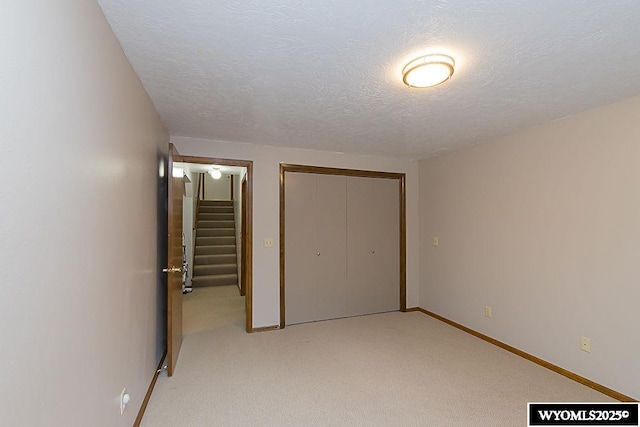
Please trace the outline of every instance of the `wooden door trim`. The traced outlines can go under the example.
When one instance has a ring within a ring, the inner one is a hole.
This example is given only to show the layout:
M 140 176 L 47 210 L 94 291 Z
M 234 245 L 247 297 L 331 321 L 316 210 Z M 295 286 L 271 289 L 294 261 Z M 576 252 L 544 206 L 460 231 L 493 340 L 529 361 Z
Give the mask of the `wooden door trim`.
M 408 312 L 420 312 L 452 326 L 465 332 L 503 349 L 550 370 L 557 373 L 606 395 L 622 402 L 638 402 L 634 398 L 630 397 L 584 377 L 553 364 L 545 360 L 530 354 L 496 339 L 460 324 L 421 307 L 413 307 L 406 310 Z
M 404 174 L 399 178 L 400 194 L 400 225 L 399 223 L 400 231 L 400 275 L 400 311 L 405 313 L 407 308 L 406 305 L 406 251 L 406 175 Z
M 399 255 L 400 261 L 399 276 L 400 288 L 399 292 L 400 304 L 400 311 L 406 312 L 406 174 L 402 173 L 349 169 L 280 163 L 279 183 L 279 221 L 280 225 L 279 246 L 280 260 L 279 264 L 280 274 L 280 329 L 285 328 L 286 324 L 285 301 L 285 256 L 286 252 L 285 245 L 285 172 L 310 173 L 329 175 L 337 175 L 351 177 L 358 177 L 392 179 L 397 179 L 399 183 L 400 247 Z
M 242 243 L 246 248 L 247 257 L 242 261 L 246 263 L 245 303 L 246 321 L 246 332 L 254 332 L 252 311 L 253 309 L 253 161 L 233 159 L 227 159 L 193 156 L 181 156 L 181 161 L 185 163 L 206 164 L 225 166 L 245 167 L 247 171 L 247 207 L 246 212 L 247 218 L 246 241 Z
M 182 293 L 181 288 L 177 293 L 175 289 L 177 287 L 175 272 L 167 272 L 167 367 L 168 365 L 167 374 L 169 377 L 173 375 L 182 342 Z M 180 211 L 176 213 L 174 199 L 176 199 L 174 182 L 177 178 L 173 178 L 173 166 L 175 162 L 181 162 L 181 157 L 175 146 L 169 143 L 168 168 L 168 184 L 167 199 L 168 203 L 167 214 L 167 263 L 166 268 L 178 267 L 182 268 L 182 256 L 179 265 L 174 264 L 173 254 L 174 248 L 173 242 L 178 237 L 173 235 L 174 231 L 172 228 L 174 217 L 179 214 L 182 224 L 182 201 L 184 194 L 184 185 L 181 177 L 182 189 L 182 193 L 179 198 L 180 202 Z M 174 311 L 174 306 L 177 306 L 178 302 L 174 300 L 175 295 L 179 295 L 180 311 Z M 182 231 L 180 234 L 180 253 L 182 253 Z M 180 276 L 180 289 L 182 285 L 182 281 Z M 178 316 L 180 325 L 176 324 Z M 179 330 L 175 330 L 178 325 Z
M 156 383 L 159 375 L 162 370 L 163 364 L 167 355 L 167 349 L 165 349 L 158 365 L 151 380 L 150 384 L 144 397 L 136 418 L 132 427 L 136 427 L 140 426 L 143 417 L 146 410 L 147 406 Z
M 290 165 L 280 164 L 279 181 L 279 264 L 279 295 L 280 299 L 279 316 L 279 326 L 282 330 L 286 326 L 285 309 L 285 226 L 285 173 L 291 170 L 287 168 Z
M 407 174 L 400 173 L 364 170 L 324 167 L 281 163 L 280 165 L 281 177 L 284 172 L 294 172 L 307 173 L 324 174 L 346 176 L 395 179 L 402 179 Z
M 244 261 L 241 262 L 240 291 L 240 295 L 246 296 L 247 264 L 244 260 L 247 258 L 247 248 L 244 246 L 247 239 L 247 221 L 248 221 L 246 212 L 247 210 L 247 185 L 248 183 L 246 174 L 242 180 L 240 185 L 241 191 L 241 211 L 242 209 L 241 218 L 242 223 L 241 226 L 241 237 L 242 241 L 241 252 L 241 259 Z

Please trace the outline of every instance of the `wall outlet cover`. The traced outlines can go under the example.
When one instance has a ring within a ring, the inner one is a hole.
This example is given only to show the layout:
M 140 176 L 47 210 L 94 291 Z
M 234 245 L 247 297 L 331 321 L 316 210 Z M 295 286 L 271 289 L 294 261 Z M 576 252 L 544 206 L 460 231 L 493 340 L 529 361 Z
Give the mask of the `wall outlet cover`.
M 591 352 L 591 339 L 586 337 L 581 337 L 580 344 L 580 349 L 583 351 L 587 352 Z

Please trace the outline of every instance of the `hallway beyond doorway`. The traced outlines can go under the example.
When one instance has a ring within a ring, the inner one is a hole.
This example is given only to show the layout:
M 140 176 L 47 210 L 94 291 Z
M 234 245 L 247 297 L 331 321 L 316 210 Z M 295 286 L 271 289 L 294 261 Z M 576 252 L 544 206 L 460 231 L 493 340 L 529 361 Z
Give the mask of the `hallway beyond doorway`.
M 209 331 L 231 326 L 237 327 L 240 330 L 244 330 L 245 326 L 244 297 L 240 296 L 238 286 L 234 285 L 219 286 L 196 288 L 189 294 L 183 296 L 183 335 L 187 335 L 198 332 Z

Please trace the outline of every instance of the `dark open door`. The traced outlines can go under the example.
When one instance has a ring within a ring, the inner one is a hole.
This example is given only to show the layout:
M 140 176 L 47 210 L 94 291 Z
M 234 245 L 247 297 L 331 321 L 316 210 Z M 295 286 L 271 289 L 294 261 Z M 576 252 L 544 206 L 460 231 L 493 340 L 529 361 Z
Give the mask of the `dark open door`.
M 168 276 L 167 281 L 168 299 L 167 360 L 168 376 L 172 376 L 175 368 L 182 341 L 182 218 L 183 208 L 184 182 L 182 174 L 174 174 L 174 161 L 179 161 L 179 153 L 171 143 L 169 147 L 168 164 L 169 182 L 168 193 L 168 264 L 165 270 Z

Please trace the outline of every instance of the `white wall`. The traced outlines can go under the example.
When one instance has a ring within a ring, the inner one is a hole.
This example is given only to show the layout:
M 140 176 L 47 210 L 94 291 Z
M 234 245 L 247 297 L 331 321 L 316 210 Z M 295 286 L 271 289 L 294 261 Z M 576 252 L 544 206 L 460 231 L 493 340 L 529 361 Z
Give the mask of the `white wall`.
M 157 218 L 159 167 L 158 160 L 167 149 L 168 136 L 146 94 L 128 62 L 96 2 L 79 0 L 28 0 L 4 2 L 0 16 L 0 55 L 2 62 L 0 85 L 0 140 L 2 145 L 0 195 L 0 256 L 5 262 L 1 284 L 0 322 L 3 326 L 0 372 L 0 411 L 3 425 L 91 426 L 131 426 L 158 363 L 158 311 Z M 133 398 L 123 417 L 119 415 L 119 393 L 125 386 Z M 38 191 L 46 181 L 49 191 Z
M 231 178 L 231 174 L 223 173 L 220 179 L 213 179 L 209 173 L 204 174 L 205 178 L 205 200 L 231 200 L 231 184 L 230 182 Z
M 254 161 L 253 192 L 253 237 L 254 241 L 253 290 L 253 327 L 273 326 L 279 324 L 279 163 L 286 163 L 406 173 L 407 181 L 407 308 L 418 305 L 418 163 L 406 160 L 368 156 L 359 156 L 336 153 L 239 143 L 234 143 L 179 137 L 171 137 L 172 141 L 183 155 L 249 160 Z M 274 238 L 274 248 L 264 248 L 261 242 L 268 237 Z
M 640 342 L 637 338 L 640 321 L 640 124 L 640 96 L 623 102 L 587 112 L 494 141 L 420 162 L 420 306 L 632 397 L 640 398 Z M 592 339 L 592 353 L 578 350 L 581 335 Z M 492 319 L 484 318 L 484 305 L 493 306 Z M 432 246 L 432 236 L 439 236 L 439 247 Z

